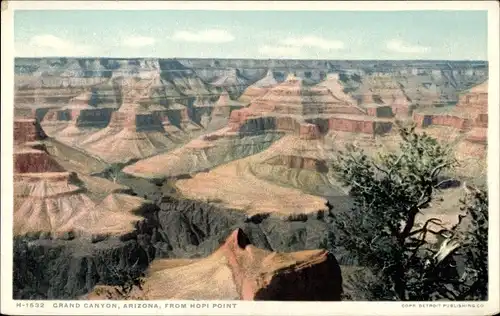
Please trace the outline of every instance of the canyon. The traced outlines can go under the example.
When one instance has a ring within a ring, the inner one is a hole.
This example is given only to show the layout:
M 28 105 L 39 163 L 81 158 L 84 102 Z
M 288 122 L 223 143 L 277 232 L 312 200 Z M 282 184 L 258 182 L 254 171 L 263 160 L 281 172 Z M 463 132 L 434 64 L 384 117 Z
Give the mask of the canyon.
M 145 291 L 135 291 L 132 296 L 147 299 L 340 300 L 351 270 L 358 267 L 347 248 L 326 252 L 332 217 L 338 212 L 347 212 L 353 207 L 349 192 L 336 178 L 330 164 L 346 146 L 354 144 L 374 155 L 380 151 L 398 151 L 397 123 L 414 121 L 418 129 L 454 146 L 454 154 L 461 164 L 450 176 L 460 182 L 485 182 L 488 115 L 488 82 L 487 63 L 442 61 L 353 61 L 181 59 L 133 59 L 17 58 L 15 66 L 14 141 L 14 297 L 20 299 L 103 299 L 102 292 L 120 284 L 123 275 L 147 273 Z M 418 221 L 424 223 L 429 216 L 440 218 L 449 228 L 458 222 L 461 187 L 451 187 L 439 193 L 443 203 L 434 203 Z

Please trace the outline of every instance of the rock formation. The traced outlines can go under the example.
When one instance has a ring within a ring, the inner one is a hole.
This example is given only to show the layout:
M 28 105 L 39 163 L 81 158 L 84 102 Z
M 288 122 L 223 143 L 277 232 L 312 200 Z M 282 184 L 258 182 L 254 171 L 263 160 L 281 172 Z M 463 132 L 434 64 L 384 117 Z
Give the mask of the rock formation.
M 225 71 L 222 75 L 217 77 L 210 84 L 221 91 L 225 91 L 229 92 L 233 96 L 241 94 L 245 89 L 248 85 L 248 79 L 243 77 L 238 70 L 234 68 L 230 68 Z
M 340 268 L 334 256 L 323 250 L 314 250 L 289 253 L 277 253 L 258 248 L 252 245 L 242 230 L 236 229 L 231 234 L 218 250 L 211 255 L 203 259 L 181 260 L 158 259 L 152 262 L 143 290 L 135 289 L 131 295 L 135 299 L 156 300 L 160 299 L 197 300 L 201 299 L 210 300 L 262 300 L 285 301 L 339 301 L 342 293 L 342 278 Z M 106 294 L 102 293 L 103 287 L 99 286 L 84 299 L 106 299 Z
M 163 123 L 157 115 L 154 115 L 139 104 L 134 104 L 128 103 L 122 105 L 119 110 L 112 113 L 111 119 L 109 125 L 105 128 L 91 135 L 81 142 L 78 146 L 92 154 L 101 158 L 110 163 L 119 162 L 125 162 L 135 159 L 145 158 L 168 148 L 172 145 L 172 141 L 166 137 Z
M 320 87 L 324 87 L 328 89 L 334 98 L 338 99 L 338 103 L 343 104 L 346 106 L 352 106 L 357 105 L 357 101 L 351 96 L 344 92 L 344 86 L 340 80 L 338 74 L 332 73 L 333 74 L 328 74 L 325 80 L 321 82 L 316 86 Z
M 471 141 L 475 142 L 486 143 L 488 120 L 488 81 L 474 87 L 462 94 L 456 106 L 451 106 L 440 108 L 428 109 L 417 111 L 413 117 L 419 127 L 424 128 L 430 126 L 448 126 L 464 132 L 469 132 L 470 134 L 467 138 Z
M 134 230 L 134 224 L 141 218 L 130 211 L 141 209 L 144 203 L 143 199 L 119 194 L 109 197 L 100 203 L 96 203 L 87 195 L 86 188 L 76 174 L 65 170 L 54 158 L 50 156 L 41 142 L 43 133 L 35 119 L 31 120 L 15 120 L 14 176 L 14 235 L 20 236 L 31 233 L 44 233 L 57 237 L 70 233 L 78 235 L 85 234 L 89 236 L 97 234 L 121 234 Z
M 124 168 L 123 172 L 139 177 L 152 178 L 168 178 L 185 177 L 195 173 L 200 172 L 230 161 L 252 155 L 270 146 L 280 135 L 272 133 L 241 138 L 234 134 L 228 138 L 226 137 L 227 129 L 195 138 L 181 147 L 165 153 L 141 160 Z
M 258 81 L 249 86 L 237 100 L 245 104 L 249 104 L 255 99 L 263 96 L 267 93 L 269 89 L 275 86 L 279 83 L 275 78 L 272 70 L 270 68 L 264 77 Z
M 14 119 L 14 144 L 19 144 L 29 142 L 33 142 L 37 141 L 42 140 L 47 137 L 45 133 L 41 127 L 39 122 L 34 118 L 23 118 L 21 119 Z
M 247 132 L 249 124 L 263 118 L 274 121 L 272 124 L 276 130 L 301 135 L 307 138 L 316 138 L 330 130 L 347 130 L 347 131 L 368 133 L 385 132 L 388 128 L 378 128 L 375 119 L 367 115 L 367 111 L 356 106 L 352 100 L 343 91 L 337 77 L 331 76 L 327 81 L 315 86 L 305 85 L 300 78 L 290 75 L 287 80 L 275 87 L 270 89 L 265 95 L 255 100 L 246 108 L 232 112 L 229 121 L 230 128 L 234 131 Z M 311 127 L 310 124 L 317 124 L 316 128 Z M 390 121 L 384 124 L 390 126 Z M 361 129 L 358 125 L 366 126 Z
M 370 109 L 375 109 L 376 105 L 391 109 L 393 114 L 405 117 L 411 114 L 411 102 L 407 96 L 401 84 L 396 79 L 389 75 L 378 75 L 365 78 L 362 84 L 362 87 L 360 91 L 361 95 L 361 102 L 360 106 Z
M 229 95 L 227 91 L 224 90 L 217 101 L 214 105 L 212 113 L 212 118 L 218 117 L 229 118 L 230 114 L 233 110 L 242 108 L 244 105 L 241 103 L 232 99 Z

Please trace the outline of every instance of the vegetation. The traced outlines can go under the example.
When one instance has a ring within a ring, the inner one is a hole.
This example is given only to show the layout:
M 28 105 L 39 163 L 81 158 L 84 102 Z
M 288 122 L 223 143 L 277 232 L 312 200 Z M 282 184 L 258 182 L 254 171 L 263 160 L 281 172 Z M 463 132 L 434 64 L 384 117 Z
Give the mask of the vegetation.
M 333 248 L 348 249 L 359 265 L 365 267 L 365 277 L 359 277 L 360 288 L 364 288 L 366 300 L 425 300 L 448 299 L 454 300 L 473 299 L 485 299 L 487 286 L 487 249 L 488 203 L 486 191 L 478 189 L 468 189 L 472 193 L 463 201 L 464 209 L 472 220 L 466 225 L 466 218 L 460 218 L 459 224 L 454 227 L 444 227 L 437 218 L 431 218 L 421 225 L 416 219 L 418 214 L 425 212 L 438 190 L 451 179 L 443 179 L 441 174 L 457 165 L 450 149 L 429 136 L 415 132 L 415 126 L 405 126 L 399 125 L 401 140 L 399 153 L 381 153 L 376 157 L 367 156 L 363 150 L 351 146 L 339 155 L 333 166 L 335 172 L 344 185 L 349 186 L 355 204 L 351 211 L 337 214 L 333 220 L 335 235 L 328 235 Z M 428 241 L 431 234 L 442 241 L 439 247 Z M 440 227 L 437 231 L 432 227 Z
M 145 282 L 145 274 L 138 269 L 137 261 L 132 267 L 119 269 L 112 267 L 108 267 L 108 269 L 111 273 L 112 277 L 117 285 L 105 288 L 96 288 L 96 295 L 105 295 L 107 299 L 130 300 L 137 300 L 142 299 L 134 294 L 134 289 L 139 289 L 140 291 L 144 291 L 143 286 Z
M 122 169 L 124 168 L 125 164 L 117 163 L 112 163 L 114 164 L 109 164 L 107 168 L 103 171 L 103 175 L 104 177 L 113 181 L 113 183 L 116 183 L 120 175 Z

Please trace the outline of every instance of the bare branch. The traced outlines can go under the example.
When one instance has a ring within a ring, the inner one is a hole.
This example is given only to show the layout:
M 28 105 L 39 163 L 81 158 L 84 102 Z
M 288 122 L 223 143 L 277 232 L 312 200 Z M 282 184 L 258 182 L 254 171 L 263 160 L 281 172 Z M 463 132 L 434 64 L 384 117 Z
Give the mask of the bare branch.
M 447 167 L 451 165 L 451 162 L 445 162 L 447 163 L 443 163 L 433 168 L 433 170 L 431 172 L 431 178 L 434 179 L 439 173 L 442 169 Z
M 439 183 L 434 186 L 434 188 L 439 188 L 444 184 L 448 182 L 451 182 L 455 180 L 453 179 L 445 179 L 447 180 L 443 180 L 439 182 Z

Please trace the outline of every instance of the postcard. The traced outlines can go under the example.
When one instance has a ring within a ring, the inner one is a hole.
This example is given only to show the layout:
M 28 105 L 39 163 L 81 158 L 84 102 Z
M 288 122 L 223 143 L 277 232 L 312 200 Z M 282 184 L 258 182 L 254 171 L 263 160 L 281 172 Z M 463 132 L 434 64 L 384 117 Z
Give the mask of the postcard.
M 499 7 L 495 1 L 364 2 L 360 1 L 240 1 L 6 1 L 2 3 L 2 209 L 2 314 L 20 315 L 492 315 L 499 312 L 499 206 L 498 201 Z

